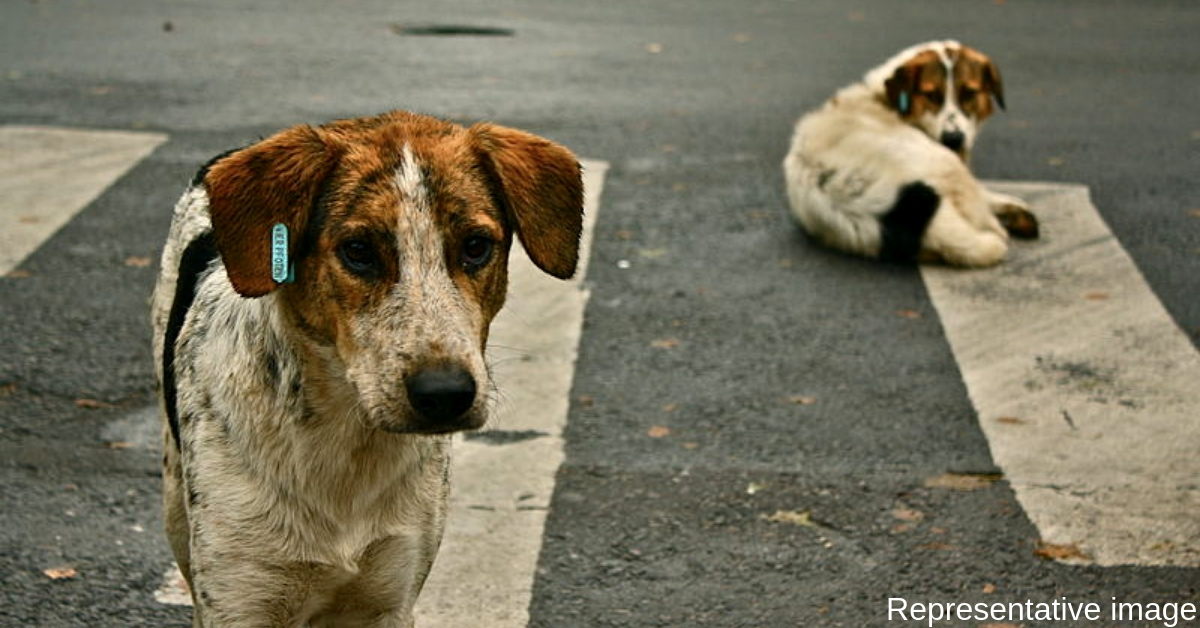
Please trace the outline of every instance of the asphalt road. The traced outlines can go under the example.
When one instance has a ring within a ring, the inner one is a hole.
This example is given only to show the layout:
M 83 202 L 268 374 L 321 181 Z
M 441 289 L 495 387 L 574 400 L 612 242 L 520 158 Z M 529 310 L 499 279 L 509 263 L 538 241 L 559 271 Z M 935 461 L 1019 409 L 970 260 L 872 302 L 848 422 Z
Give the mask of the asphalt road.
M 975 153 L 975 169 L 988 179 L 1071 182 L 1088 186 L 1095 206 L 1194 348 L 1200 337 L 1200 208 L 1194 179 L 1200 170 L 1200 5 L 1188 2 L 998 0 L 985 2 L 626 0 L 582 4 L 514 0 L 413 4 L 377 1 L 160 4 L 14 0 L 0 5 L 0 123 L 156 132 L 169 138 L 0 281 L 0 626 L 187 626 L 187 608 L 158 604 L 152 595 L 172 561 L 159 529 L 157 452 L 125 444 L 122 428 L 154 404 L 147 307 L 157 259 L 172 205 L 195 169 L 211 156 L 287 125 L 406 108 L 466 122 L 487 119 L 549 136 L 588 158 L 609 162 L 585 285 L 589 291 L 565 434 L 566 457 L 554 487 L 529 612 L 529 625 L 544 628 L 595 626 L 884 626 L 889 597 L 947 601 L 1200 602 L 1200 571 L 1193 567 L 1069 565 L 1037 556 L 1039 534 L 997 468 L 918 268 L 873 264 L 814 248 L 788 219 L 779 168 L 795 117 L 895 51 L 917 41 L 953 36 L 992 55 L 1003 72 L 1008 110 L 990 122 Z M 508 34 L 454 37 L 405 35 L 406 26 L 496 26 Z M 973 490 L 950 490 L 928 480 L 950 473 L 990 479 Z M 1158 626 L 1162 620 L 1078 625 Z

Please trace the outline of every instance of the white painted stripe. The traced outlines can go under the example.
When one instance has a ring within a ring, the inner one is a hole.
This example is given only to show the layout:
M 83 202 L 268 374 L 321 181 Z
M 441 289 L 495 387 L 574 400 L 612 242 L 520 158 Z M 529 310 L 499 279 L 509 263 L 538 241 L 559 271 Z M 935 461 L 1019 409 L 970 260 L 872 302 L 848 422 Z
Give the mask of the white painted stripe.
M 450 513 L 442 547 L 417 607 L 417 624 L 423 628 L 459 628 L 463 626 L 487 626 L 491 628 L 524 628 L 529 620 L 528 611 L 534 577 L 556 473 L 564 457 L 562 431 L 566 424 L 570 391 L 588 291 L 582 285 L 607 164 L 599 161 L 584 161 L 585 222 L 579 268 L 574 279 L 566 282 L 553 279 L 536 269 L 522 251 L 515 250 L 510 263 L 510 285 L 508 301 L 493 325 L 489 349 L 502 402 L 489 429 L 538 436 L 507 444 L 488 444 L 481 440 L 455 439 Z
M 968 272 L 932 266 L 921 269 L 996 460 L 1046 543 L 1076 545 L 1098 565 L 1200 565 L 1200 354 L 1169 316 L 1091 204 L 1086 187 L 1031 183 L 998 185 L 995 189 L 1028 199 L 1042 224 L 1042 239 L 1015 245 L 1007 262 L 992 270 Z
M 83 130 L 45 127 L 0 126 L 0 276 L 7 274 L 42 243 L 105 190 L 118 178 L 167 139 L 166 135 L 140 132 Z

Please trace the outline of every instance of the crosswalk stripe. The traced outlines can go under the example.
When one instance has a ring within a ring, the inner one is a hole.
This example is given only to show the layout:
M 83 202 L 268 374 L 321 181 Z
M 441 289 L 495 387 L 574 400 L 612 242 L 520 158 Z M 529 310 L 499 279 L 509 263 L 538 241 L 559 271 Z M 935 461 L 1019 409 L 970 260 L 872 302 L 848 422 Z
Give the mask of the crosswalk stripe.
M 494 374 L 502 401 L 489 431 L 470 439 L 456 438 L 453 462 L 451 510 L 442 547 L 417 607 L 417 624 L 425 628 L 455 628 L 463 626 L 488 626 L 492 628 L 524 628 L 529 622 L 528 608 L 556 473 L 564 457 L 562 432 L 566 422 L 574 367 L 588 293 L 582 284 L 607 163 L 584 161 L 585 223 L 579 269 L 572 281 L 564 282 L 549 278 L 534 267 L 523 252 L 515 251 L 510 263 L 510 288 L 508 301 L 492 327 L 489 352 L 494 362 Z
M 996 185 L 997 189 L 1029 200 L 1042 223 L 1042 239 L 1016 245 L 1006 263 L 991 270 L 970 272 L 931 266 L 921 270 L 995 458 L 1045 543 L 1068 547 L 1064 554 L 1101 565 L 1200 565 L 1200 355 L 1167 313 L 1090 202 L 1087 189 L 1081 186 L 1030 183 Z
M 143 132 L 83 130 L 63 128 L 26 126 L 0 126 L 0 276 L 6 275 L 39 246 L 122 175 L 167 139 L 166 135 Z

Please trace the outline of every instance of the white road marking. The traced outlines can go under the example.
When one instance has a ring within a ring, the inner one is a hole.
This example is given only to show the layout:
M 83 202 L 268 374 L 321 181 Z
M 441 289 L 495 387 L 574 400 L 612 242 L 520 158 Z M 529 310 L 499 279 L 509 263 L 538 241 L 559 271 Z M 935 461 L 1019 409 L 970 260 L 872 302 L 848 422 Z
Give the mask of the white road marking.
M 1200 355 L 1157 300 L 1132 261 L 1091 205 L 1086 187 L 1031 183 L 995 185 L 995 189 L 1027 199 L 1042 223 L 1042 239 L 1013 246 L 1008 261 L 994 269 L 973 272 L 928 266 L 922 272 L 995 458 L 1045 543 L 1076 546 L 1099 565 L 1200 565 Z
M 487 439 L 455 439 L 450 512 L 443 544 L 417 607 L 417 624 L 423 628 L 458 628 L 464 626 L 487 626 L 491 628 L 524 628 L 529 622 L 528 608 L 556 473 L 564 457 L 562 432 L 566 422 L 576 357 L 588 292 L 582 285 L 607 164 L 599 161 L 584 161 L 585 222 L 579 268 L 574 279 L 563 283 L 538 271 L 522 251 L 515 250 L 510 263 L 509 300 L 492 326 L 490 354 L 501 399 L 498 414 L 489 426 L 495 437 L 510 433 L 525 439 L 503 444 L 488 444 Z
M 83 130 L 50 127 L 0 126 L 0 276 L 6 275 L 34 250 L 134 165 L 167 140 L 167 135 L 140 132 Z

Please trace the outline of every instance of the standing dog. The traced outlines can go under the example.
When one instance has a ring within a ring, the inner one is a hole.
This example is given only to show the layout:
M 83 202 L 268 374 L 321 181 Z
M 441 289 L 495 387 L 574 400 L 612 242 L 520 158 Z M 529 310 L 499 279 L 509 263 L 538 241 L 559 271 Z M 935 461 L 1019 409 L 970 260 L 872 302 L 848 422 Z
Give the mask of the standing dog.
M 895 261 L 942 261 L 954 265 L 973 267 L 994 265 L 1005 257 L 1009 236 L 1034 239 L 1038 232 L 1037 221 L 1021 199 L 988 191 L 975 179 L 967 164 L 981 124 L 993 113 L 993 103 L 1004 108 L 1003 86 L 997 66 L 980 52 L 953 41 L 933 41 L 908 48 L 866 74 L 863 80 L 842 89 L 820 108 L 804 116 L 796 125 L 791 148 L 783 164 L 791 210 L 810 235 L 825 245 L 851 253 Z
M 207 627 L 412 626 L 411 611 L 440 543 L 446 506 L 449 432 L 483 426 L 488 414 L 491 383 L 483 355 L 490 323 L 505 300 L 508 251 L 516 234 L 536 266 L 557 278 L 574 274 L 582 225 L 582 187 L 578 160 L 562 146 L 520 131 L 482 123 L 468 128 L 416 114 L 394 112 L 374 117 L 290 128 L 249 147 L 220 156 L 204 167 L 176 206 L 153 303 L 154 344 L 164 427 L 164 499 L 166 532 L 195 602 L 194 624 Z

